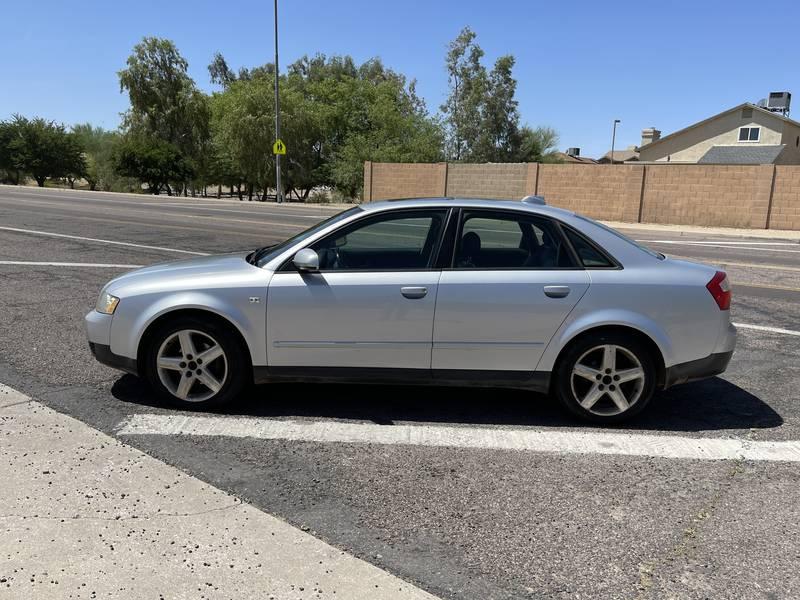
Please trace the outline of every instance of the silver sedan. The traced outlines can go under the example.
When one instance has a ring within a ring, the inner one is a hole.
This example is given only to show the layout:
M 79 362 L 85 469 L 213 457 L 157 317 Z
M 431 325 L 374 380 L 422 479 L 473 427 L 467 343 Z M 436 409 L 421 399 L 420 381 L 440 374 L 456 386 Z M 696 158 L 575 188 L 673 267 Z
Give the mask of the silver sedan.
M 279 244 L 247 252 L 177 261 L 131 271 L 107 283 L 85 320 L 91 349 L 99 362 L 144 377 L 165 400 L 181 407 L 207 408 L 231 401 L 250 383 L 291 380 L 464 385 L 522 388 L 556 395 L 573 414 L 598 422 L 616 422 L 642 412 L 657 389 L 724 372 L 734 349 L 737 334 L 729 318 L 731 290 L 725 273 L 708 266 L 669 258 L 645 248 L 608 227 L 571 212 L 546 206 L 541 198 L 530 197 L 521 202 L 438 198 L 382 202 L 351 208 Z

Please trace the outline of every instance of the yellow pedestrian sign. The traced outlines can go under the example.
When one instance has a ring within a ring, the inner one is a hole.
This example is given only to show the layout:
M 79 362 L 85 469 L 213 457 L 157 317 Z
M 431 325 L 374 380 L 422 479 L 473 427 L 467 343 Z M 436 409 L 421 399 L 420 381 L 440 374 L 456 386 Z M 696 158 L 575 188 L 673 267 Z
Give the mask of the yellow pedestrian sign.
M 273 146 L 273 154 L 278 155 L 286 155 L 286 147 L 284 143 L 281 139 L 277 139 Z

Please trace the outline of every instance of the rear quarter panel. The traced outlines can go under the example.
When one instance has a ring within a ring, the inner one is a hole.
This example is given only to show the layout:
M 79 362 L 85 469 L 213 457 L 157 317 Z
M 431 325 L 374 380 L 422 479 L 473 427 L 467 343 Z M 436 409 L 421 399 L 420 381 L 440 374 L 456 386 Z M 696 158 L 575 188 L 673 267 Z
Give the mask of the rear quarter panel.
M 655 259 L 635 266 L 617 270 L 590 270 L 591 284 L 588 291 L 556 333 L 544 353 L 536 370 L 551 371 L 561 350 L 578 335 L 593 328 L 605 325 L 622 325 L 636 329 L 648 335 L 660 348 L 666 368 L 676 364 L 706 357 L 714 351 L 719 336 L 727 327 L 728 313 L 720 311 L 705 286 L 715 270 L 699 265 L 681 265 Z

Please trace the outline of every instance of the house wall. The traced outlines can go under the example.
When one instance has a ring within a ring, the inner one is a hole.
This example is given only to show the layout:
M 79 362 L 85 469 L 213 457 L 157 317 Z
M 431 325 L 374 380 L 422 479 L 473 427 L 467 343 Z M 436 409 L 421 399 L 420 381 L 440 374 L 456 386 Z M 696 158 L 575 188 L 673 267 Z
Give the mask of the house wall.
M 724 114 L 700 126 L 692 128 L 672 138 L 640 147 L 639 160 L 644 162 L 662 161 L 695 163 L 714 145 L 752 145 L 756 142 L 738 142 L 739 128 L 745 126 L 761 126 L 759 145 L 778 145 L 783 143 L 783 120 L 775 116 L 753 108 L 751 118 L 742 118 L 742 109 Z M 800 155 L 798 159 L 796 164 L 800 164 Z
M 783 127 L 783 131 L 781 143 L 786 146 L 776 162 L 779 164 L 800 165 L 800 127 L 792 123 L 784 122 Z
M 543 194 L 548 204 L 569 209 L 597 219 L 613 221 L 733 227 L 787 229 L 800 230 L 800 166 L 655 164 L 639 165 L 522 164 L 399 164 L 366 162 L 364 172 L 364 202 L 393 198 L 437 196 L 476 197 L 518 200 L 529 194 Z

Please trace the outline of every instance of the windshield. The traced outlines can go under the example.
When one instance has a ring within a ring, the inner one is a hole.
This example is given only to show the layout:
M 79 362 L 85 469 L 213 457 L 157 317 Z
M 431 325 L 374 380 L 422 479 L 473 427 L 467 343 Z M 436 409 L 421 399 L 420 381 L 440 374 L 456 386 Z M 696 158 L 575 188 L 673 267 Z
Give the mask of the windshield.
M 576 217 L 582 220 L 597 226 L 606 231 L 636 247 L 651 256 L 658 259 L 663 260 L 665 259 L 665 255 L 659 252 L 654 251 L 626 236 L 618 231 L 599 222 L 581 215 L 575 214 Z
M 357 206 L 339 213 L 313 226 L 278 244 L 266 247 L 257 251 L 252 260 L 256 266 L 262 267 L 279 255 L 287 248 L 311 236 L 327 226 L 347 218 L 351 215 L 363 210 Z

